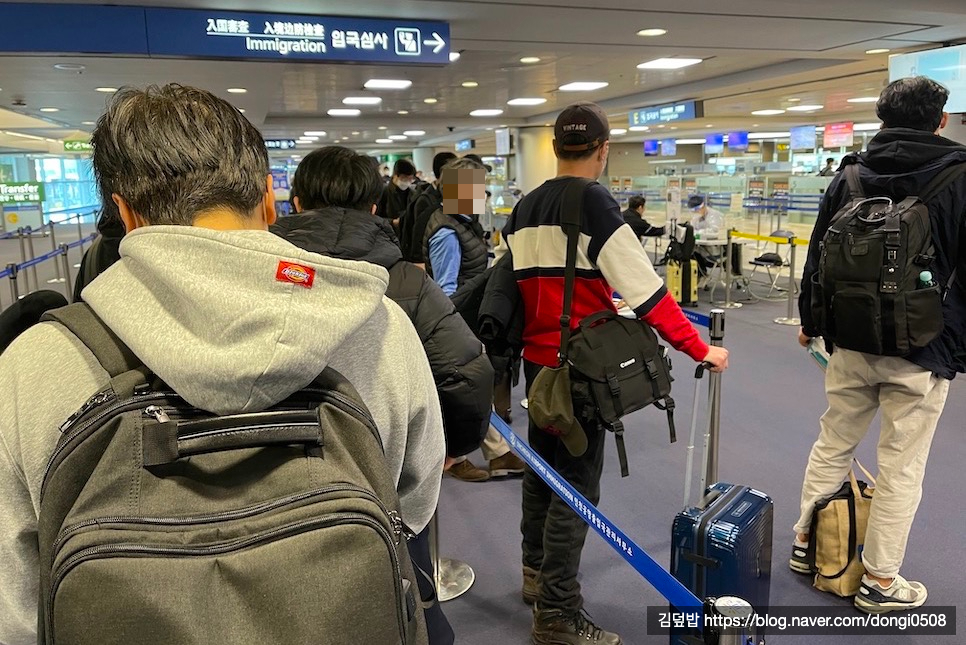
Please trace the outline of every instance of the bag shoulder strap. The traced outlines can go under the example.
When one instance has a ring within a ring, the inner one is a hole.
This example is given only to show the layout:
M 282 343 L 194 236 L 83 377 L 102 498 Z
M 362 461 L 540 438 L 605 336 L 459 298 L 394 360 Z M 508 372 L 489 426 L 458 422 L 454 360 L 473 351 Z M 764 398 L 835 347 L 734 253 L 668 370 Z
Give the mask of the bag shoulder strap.
M 569 181 L 563 193 L 560 216 L 562 227 L 567 237 L 567 251 L 564 275 L 565 279 L 562 312 L 560 320 L 561 334 L 559 354 L 559 359 L 561 364 L 565 363 L 567 358 L 567 349 L 571 333 L 570 328 L 572 309 L 573 291 L 576 273 L 577 250 L 578 248 L 584 191 L 593 182 L 589 179 L 577 177 Z
M 849 187 L 851 200 L 865 198 L 865 194 L 861 184 L 858 164 L 854 163 L 846 166 L 844 171 L 845 177 Z
M 966 161 L 948 166 L 939 172 L 923 189 L 919 198 L 924 204 L 937 196 L 958 179 L 962 175 L 966 174 Z
M 45 313 L 41 320 L 56 322 L 64 326 L 88 348 L 111 378 L 143 366 L 142 362 L 97 315 L 86 303 L 80 302 Z

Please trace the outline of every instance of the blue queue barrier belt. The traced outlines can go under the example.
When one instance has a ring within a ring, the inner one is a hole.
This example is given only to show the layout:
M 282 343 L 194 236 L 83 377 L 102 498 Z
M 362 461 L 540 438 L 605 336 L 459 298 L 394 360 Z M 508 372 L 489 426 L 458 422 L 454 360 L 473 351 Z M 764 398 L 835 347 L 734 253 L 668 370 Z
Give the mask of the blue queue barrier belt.
M 512 450 L 528 464 L 539 477 L 585 522 L 593 529 L 673 606 L 680 611 L 703 613 L 703 602 L 668 572 L 581 494 L 568 482 L 558 474 L 538 455 L 531 449 L 528 443 L 515 434 L 502 418 L 493 412 L 491 416 L 491 423 L 507 442 Z
M 24 270 L 40 264 L 63 254 L 62 250 L 59 248 L 15 266 L 19 273 Z M 64 245 L 69 249 L 91 242 L 97 237 L 98 233 L 93 233 L 85 237 Z M 0 273 L 0 278 L 9 277 L 12 275 L 8 268 Z
M 690 310 L 682 309 L 683 312 L 686 318 L 693 323 L 703 327 L 710 328 L 711 324 L 711 320 L 709 316 Z

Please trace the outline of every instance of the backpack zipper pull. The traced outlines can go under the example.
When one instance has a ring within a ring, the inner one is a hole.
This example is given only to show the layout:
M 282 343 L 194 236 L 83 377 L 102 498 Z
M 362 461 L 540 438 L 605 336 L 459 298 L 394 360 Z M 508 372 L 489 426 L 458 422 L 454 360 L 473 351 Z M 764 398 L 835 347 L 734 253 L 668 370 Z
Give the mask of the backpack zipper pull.
M 166 423 L 171 420 L 162 407 L 155 405 L 149 406 L 143 411 L 145 415 L 154 418 L 159 423 Z
M 69 416 L 59 428 L 60 432 L 63 433 L 75 422 L 86 414 L 92 409 L 106 402 L 110 399 L 110 392 L 100 392 L 94 395 L 89 399 L 75 412 Z
M 400 544 L 402 537 L 405 536 L 407 540 L 414 539 L 417 537 L 414 531 L 405 524 L 399 512 L 395 511 L 389 511 L 389 516 L 393 525 L 396 538 L 396 545 Z

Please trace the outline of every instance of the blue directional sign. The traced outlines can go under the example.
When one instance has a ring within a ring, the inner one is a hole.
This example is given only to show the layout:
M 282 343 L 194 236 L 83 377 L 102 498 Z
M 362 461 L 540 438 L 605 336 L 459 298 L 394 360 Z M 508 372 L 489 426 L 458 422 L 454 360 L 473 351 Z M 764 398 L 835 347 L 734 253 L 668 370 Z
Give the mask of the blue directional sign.
M 294 61 L 392 63 L 412 65 L 449 63 L 449 23 L 435 21 L 399 20 L 208 10 L 79 5 L 0 3 L 0 52 L 31 53 L 90 53 L 136 55 L 152 57 L 176 57 Z
M 695 100 L 642 108 L 630 111 L 628 117 L 630 126 L 647 126 L 672 122 L 697 119 L 703 117 L 703 102 Z

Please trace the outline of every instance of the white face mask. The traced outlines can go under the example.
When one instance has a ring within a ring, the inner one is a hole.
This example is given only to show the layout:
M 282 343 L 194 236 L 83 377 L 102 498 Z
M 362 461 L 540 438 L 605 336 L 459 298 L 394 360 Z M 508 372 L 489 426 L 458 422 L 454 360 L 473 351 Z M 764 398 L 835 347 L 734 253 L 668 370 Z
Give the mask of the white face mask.
M 411 186 L 413 182 L 411 181 L 405 181 L 396 179 L 395 184 L 401 190 L 408 190 Z

